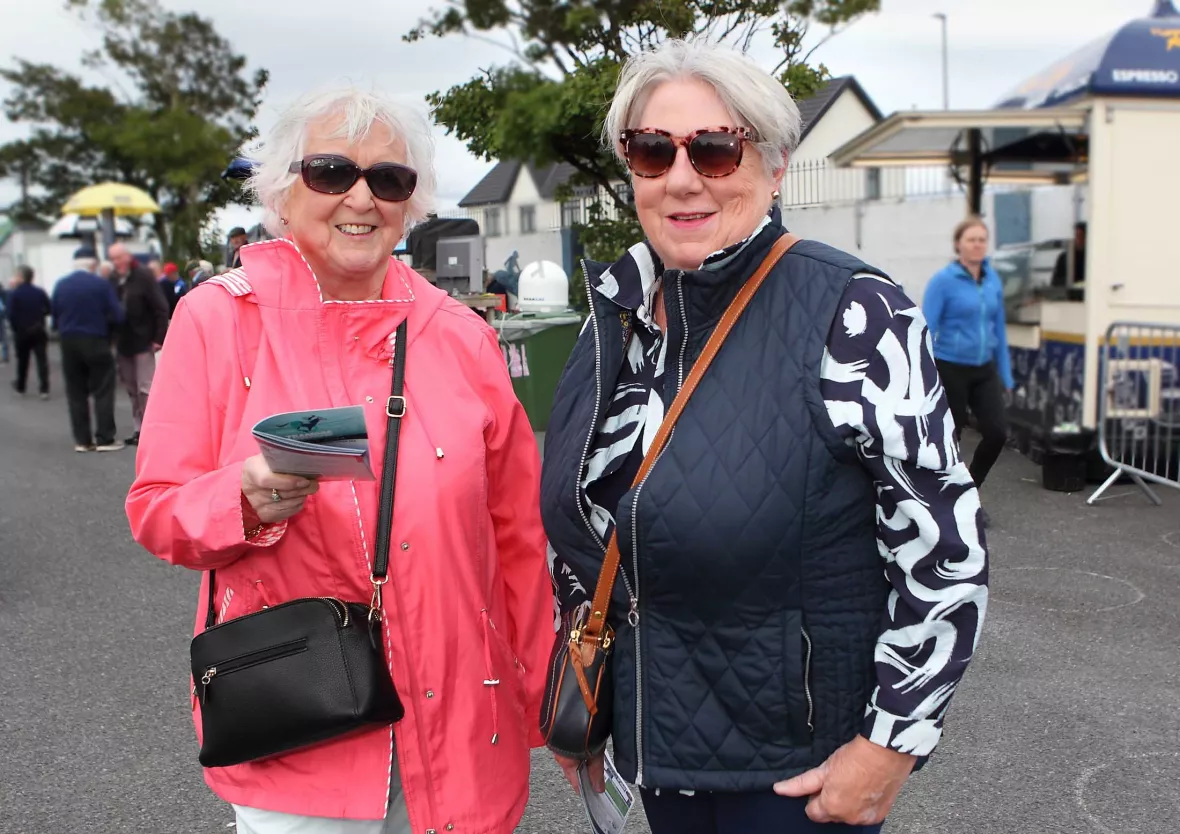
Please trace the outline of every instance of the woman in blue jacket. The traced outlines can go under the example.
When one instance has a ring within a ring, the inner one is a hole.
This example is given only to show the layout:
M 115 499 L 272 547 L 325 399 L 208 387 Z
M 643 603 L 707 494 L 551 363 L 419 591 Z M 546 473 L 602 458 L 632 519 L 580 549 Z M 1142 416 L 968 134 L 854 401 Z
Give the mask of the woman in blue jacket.
M 1007 338 L 1002 282 L 987 258 L 989 232 L 981 218 L 973 216 L 961 222 L 954 231 L 954 245 L 957 258 L 932 277 L 925 292 L 923 310 L 933 341 L 933 352 L 958 431 L 968 424 L 968 411 L 974 414 L 982 437 L 968 469 L 977 486 L 981 486 L 1005 445 L 1007 434 L 1004 398 L 1005 390 L 1013 387 Z

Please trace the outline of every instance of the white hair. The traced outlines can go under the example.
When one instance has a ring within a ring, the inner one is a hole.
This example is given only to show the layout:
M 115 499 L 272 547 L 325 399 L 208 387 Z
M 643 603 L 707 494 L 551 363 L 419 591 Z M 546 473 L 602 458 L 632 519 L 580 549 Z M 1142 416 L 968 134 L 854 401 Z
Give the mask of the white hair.
M 669 38 L 654 49 L 631 56 L 621 70 L 616 91 L 603 127 L 602 142 L 623 161 L 620 137 L 623 130 L 635 127 L 652 93 L 661 84 L 675 80 L 698 80 L 712 87 L 735 119 L 754 133 L 753 143 L 762 156 L 768 176 L 783 167 L 783 157 L 794 152 L 800 141 L 802 126 L 798 108 L 785 86 L 740 51 L 723 45 Z
M 97 257 L 83 257 L 74 259 L 74 269 L 91 272 L 96 272 L 98 267 L 98 261 Z
M 406 230 L 427 217 L 434 207 L 436 180 L 434 169 L 434 143 L 428 119 L 422 112 L 377 94 L 350 87 L 344 87 L 313 93 L 303 97 L 281 114 L 277 122 L 254 156 L 257 165 L 247 185 L 264 208 L 264 226 L 273 237 L 283 237 L 286 233 L 281 217 L 287 195 L 301 175 L 289 171 L 291 164 L 303 158 L 308 129 L 314 123 L 333 116 L 338 117 L 341 123 L 330 138 L 346 138 L 352 144 L 365 140 L 374 125 L 381 124 L 388 128 L 393 136 L 403 141 L 406 148 L 406 164 L 418 173 L 417 187 L 406 206 Z

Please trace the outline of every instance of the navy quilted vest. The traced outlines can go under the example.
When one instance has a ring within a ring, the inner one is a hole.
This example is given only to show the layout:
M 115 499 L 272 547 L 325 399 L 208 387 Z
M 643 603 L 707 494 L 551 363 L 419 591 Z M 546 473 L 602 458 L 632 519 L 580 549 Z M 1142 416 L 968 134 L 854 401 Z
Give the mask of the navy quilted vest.
M 623 569 L 637 598 L 638 627 L 628 625 L 629 600 L 622 581 L 616 582 L 610 618 L 617 632 L 613 739 L 617 766 L 625 778 L 651 788 L 752 791 L 817 765 L 858 733 L 875 680 L 873 653 L 889 594 L 875 537 L 875 485 L 837 434 L 822 402 L 819 373 L 824 347 L 843 292 L 853 273 L 876 271 L 854 258 L 816 242 L 803 240 L 783 259 L 756 295 L 686 408 L 663 455 L 644 484 L 625 495 L 616 513 Z M 625 337 L 617 306 L 590 291 L 594 314 L 579 340 L 558 386 L 546 439 L 542 487 L 543 518 L 550 542 L 592 593 L 604 552 L 584 517 L 578 483 L 583 458 L 623 360 Z M 719 272 L 665 272 L 668 342 L 665 399 L 669 405 L 728 303 L 765 255 L 771 241 L 755 241 Z

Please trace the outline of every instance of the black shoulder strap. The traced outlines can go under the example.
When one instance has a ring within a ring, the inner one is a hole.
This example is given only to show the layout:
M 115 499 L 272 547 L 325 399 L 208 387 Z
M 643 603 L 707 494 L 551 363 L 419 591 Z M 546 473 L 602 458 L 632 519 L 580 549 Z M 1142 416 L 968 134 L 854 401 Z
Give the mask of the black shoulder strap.
M 404 393 L 405 371 L 407 348 L 407 320 L 403 321 L 397 328 L 394 349 L 392 384 L 392 392 L 386 404 L 387 423 L 386 446 L 381 484 L 378 524 L 372 579 L 376 583 L 383 584 L 387 576 L 390 546 L 401 422 L 407 411 L 407 403 Z M 208 604 L 206 630 L 216 623 L 216 614 L 214 593 L 215 571 L 209 572 Z
M 403 320 L 397 329 L 394 348 L 392 392 L 386 404 L 387 424 L 386 445 L 381 486 L 377 536 L 373 567 L 373 578 L 383 581 L 387 575 L 391 540 L 397 464 L 402 419 L 407 413 L 407 403 L 404 392 L 407 345 L 407 321 Z

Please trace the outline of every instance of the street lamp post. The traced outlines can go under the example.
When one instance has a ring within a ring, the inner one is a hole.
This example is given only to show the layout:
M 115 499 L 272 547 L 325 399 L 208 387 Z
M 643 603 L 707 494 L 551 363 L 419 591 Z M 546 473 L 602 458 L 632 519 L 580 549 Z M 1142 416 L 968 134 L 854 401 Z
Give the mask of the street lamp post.
M 939 12 L 932 16 L 941 21 L 941 35 L 942 57 L 941 59 L 942 79 L 943 110 L 949 110 L 949 91 L 948 68 L 947 20 L 947 14 Z

